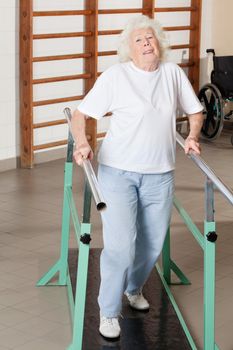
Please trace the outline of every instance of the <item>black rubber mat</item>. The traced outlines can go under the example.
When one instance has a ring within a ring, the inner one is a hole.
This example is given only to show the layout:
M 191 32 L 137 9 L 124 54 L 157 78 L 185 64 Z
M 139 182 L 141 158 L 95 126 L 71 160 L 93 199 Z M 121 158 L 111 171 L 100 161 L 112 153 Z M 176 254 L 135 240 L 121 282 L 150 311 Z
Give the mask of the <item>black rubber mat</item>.
M 141 312 L 135 311 L 129 307 L 124 296 L 122 314 L 123 318 L 119 318 L 122 330 L 120 338 L 114 341 L 107 340 L 100 335 L 98 331 L 99 323 L 99 310 L 97 300 L 100 279 L 99 270 L 99 263 L 100 249 L 90 249 L 89 266 L 87 294 L 85 314 L 83 346 L 83 350 L 110 350 L 114 349 L 119 350 L 182 350 L 191 349 L 184 332 L 177 317 L 156 270 L 156 268 L 152 273 L 148 281 L 143 290 L 144 294 L 150 303 L 150 310 L 146 312 Z M 70 248 L 69 255 L 69 268 L 73 291 L 75 293 L 76 281 L 77 257 L 77 250 Z

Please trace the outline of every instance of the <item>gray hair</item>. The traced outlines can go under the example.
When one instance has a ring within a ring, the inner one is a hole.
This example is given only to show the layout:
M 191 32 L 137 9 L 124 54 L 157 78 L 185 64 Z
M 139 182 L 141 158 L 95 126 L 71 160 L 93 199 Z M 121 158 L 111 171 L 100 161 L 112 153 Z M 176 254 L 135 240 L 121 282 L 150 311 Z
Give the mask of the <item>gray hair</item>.
M 164 60 L 166 56 L 168 49 L 169 45 L 164 32 L 159 22 L 144 15 L 141 15 L 131 19 L 127 24 L 124 30 L 121 32 L 119 45 L 118 50 L 118 55 L 121 62 L 126 62 L 131 60 L 130 55 L 129 39 L 132 32 L 137 29 L 144 28 L 151 28 L 153 31 L 157 39 L 159 44 L 160 56 L 160 60 Z

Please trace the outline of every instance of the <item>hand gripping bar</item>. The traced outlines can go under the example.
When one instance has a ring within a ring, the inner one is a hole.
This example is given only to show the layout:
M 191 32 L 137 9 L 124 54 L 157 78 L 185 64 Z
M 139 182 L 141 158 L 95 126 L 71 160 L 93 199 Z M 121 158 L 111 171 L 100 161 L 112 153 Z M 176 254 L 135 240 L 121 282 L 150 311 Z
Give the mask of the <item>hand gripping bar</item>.
M 85 160 L 83 160 L 83 166 L 84 172 L 88 181 L 96 206 L 97 210 L 100 211 L 106 208 L 107 207 L 105 201 L 104 203 L 103 197 L 99 188 L 98 182 L 94 171 L 90 161 L 87 159 Z M 67 120 L 69 128 L 69 130 L 72 136 L 74 142 L 74 138 L 72 132 L 71 121 L 72 117 L 70 108 L 66 107 L 63 111 Z

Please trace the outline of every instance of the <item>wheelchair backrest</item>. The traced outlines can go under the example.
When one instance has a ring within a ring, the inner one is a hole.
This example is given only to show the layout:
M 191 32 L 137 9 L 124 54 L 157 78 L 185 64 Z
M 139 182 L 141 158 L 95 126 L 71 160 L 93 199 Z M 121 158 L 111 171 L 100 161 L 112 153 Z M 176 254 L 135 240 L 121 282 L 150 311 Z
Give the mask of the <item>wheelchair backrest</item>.
M 211 82 L 216 85 L 219 89 L 223 97 L 226 98 L 233 97 L 233 56 L 213 56 L 214 69 L 211 74 Z

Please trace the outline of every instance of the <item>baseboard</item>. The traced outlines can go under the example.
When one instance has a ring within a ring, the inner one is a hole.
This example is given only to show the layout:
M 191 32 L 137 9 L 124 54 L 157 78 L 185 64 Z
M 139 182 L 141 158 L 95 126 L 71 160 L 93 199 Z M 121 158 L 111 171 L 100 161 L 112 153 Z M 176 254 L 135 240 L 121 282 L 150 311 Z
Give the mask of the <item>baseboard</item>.
M 67 146 L 63 147 L 54 149 L 47 150 L 34 153 L 34 164 L 38 164 L 47 162 L 59 159 L 63 159 L 66 158 Z
M 34 164 L 46 163 L 47 162 L 59 159 L 64 159 L 66 158 L 66 154 L 67 146 L 57 149 L 48 150 L 42 151 L 39 152 L 34 154 Z M 20 167 L 20 157 L 13 157 L 15 158 L 3 159 L 5 160 L 0 160 L 0 172 L 2 172 L 15 169 Z
M 19 158 L 18 157 L 14 157 L 12 158 L 11 158 L 0 160 L 0 172 L 8 171 L 9 170 L 16 169 L 18 166 L 19 162 Z

